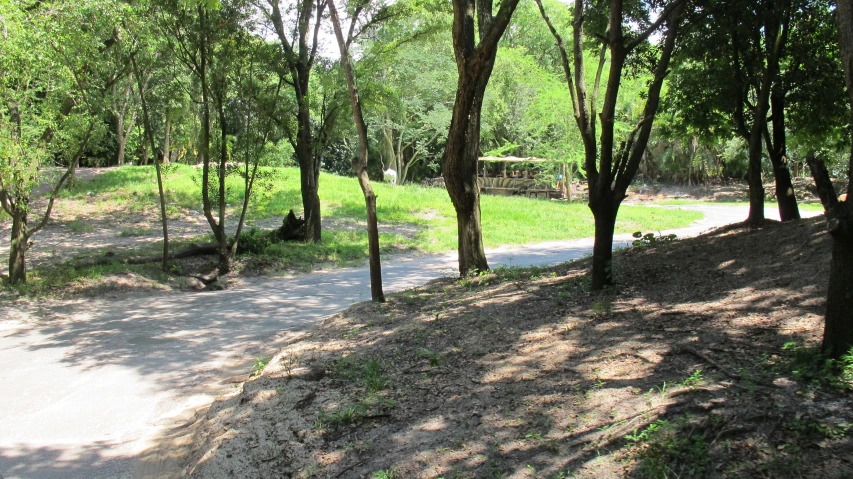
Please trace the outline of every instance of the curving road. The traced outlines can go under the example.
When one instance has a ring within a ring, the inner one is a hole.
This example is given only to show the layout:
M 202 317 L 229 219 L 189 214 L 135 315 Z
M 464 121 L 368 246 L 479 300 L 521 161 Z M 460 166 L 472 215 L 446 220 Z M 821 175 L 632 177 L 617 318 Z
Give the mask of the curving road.
M 35 305 L 27 309 L 0 307 L 0 477 L 44 479 L 168 477 L 169 460 L 165 437 L 198 409 L 232 386 L 224 379 L 248 372 L 255 357 L 271 356 L 281 343 L 322 318 L 369 298 L 369 275 L 366 267 L 322 271 L 293 276 L 252 280 L 245 286 L 221 292 L 152 295 L 138 298 L 100 299 Z M 438 276 L 453 275 L 457 257 L 453 254 L 394 259 L 382 265 L 385 292 L 398 291 L 422 284 Z M 490 265 L 546 265 L 574 259 L 591 253 L 592 239 L 488 250 Z M 712 228 L 745 219 L 746 207 L 716 206 L 681 206 L 705 213 L 705 218 L 684 229 L 672 231 L 682 237 L 695 235 Z M 631 240 L 625 234 L 617 238 L 617 246 Z M 767 209 L 768 218 L 778 217 L 774 209 Z

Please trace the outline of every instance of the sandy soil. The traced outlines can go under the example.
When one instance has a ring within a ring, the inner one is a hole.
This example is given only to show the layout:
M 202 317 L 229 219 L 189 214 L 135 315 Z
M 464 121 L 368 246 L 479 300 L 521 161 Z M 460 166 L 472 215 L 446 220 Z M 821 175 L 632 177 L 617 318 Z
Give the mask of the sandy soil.
M 853 398 L 849 390 L 813 383 L 797 375 L 785 342 L 815 345 L 820 338 L 830 246 L 820 218 L 751 229 L 736 225 L 695 238 L 619 253 L 615 265 L 619 288 L 607 294 L 590 294 L 585 276 L 589 264 L 582 262 L 524 273 L 510 269 L 469 281 L 440 280 L 391 296 L 387 305 L 359 304 L 326 320 L 322 326 L 277 353 L 259 376 L 213 404 L 196 426 L 185 474 L 200 478 L 374 478 L 757 477 L 853 477 Z

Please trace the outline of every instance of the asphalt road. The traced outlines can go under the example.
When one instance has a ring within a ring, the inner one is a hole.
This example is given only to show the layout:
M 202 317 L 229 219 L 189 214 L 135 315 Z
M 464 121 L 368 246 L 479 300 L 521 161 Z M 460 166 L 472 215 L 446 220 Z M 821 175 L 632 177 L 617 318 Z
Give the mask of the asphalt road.
M 162 477 L 167 472 L 144 464 L 151 451 L 162 450 L 165 431 L 191 417 L 192 413 L 232 386 L 222 380 L 249 371 L 255 357 L 272 356 L 282 342 L 329 315 L 369 298 L 369 275 L 366 267 L 328 270 L 279 278 L 255 279 L 243 287 L 217 292 L 152 295 L 128 299 L 92 299 L 37 306 L 24 310 L 0 307 L 0 477 L 38 479 Z M 454 275 L 457 255 L 451 254 L 386 260 L 383 265 L 384 288 L 389 293 L 413 287 L 444 275 Z M 591 252 L 592 239 L 488 250 L 489 265 L 547 265 L 578 258 Z M 747 208 L 722 206 L 684 206 L 704 212 L 706 218 L 674 233 L 684 237 L 747 218 Z M 628 236 L 617 237 L 617 247 L 631 241 Z M 768 208 L 768 219 L 777 213 Z

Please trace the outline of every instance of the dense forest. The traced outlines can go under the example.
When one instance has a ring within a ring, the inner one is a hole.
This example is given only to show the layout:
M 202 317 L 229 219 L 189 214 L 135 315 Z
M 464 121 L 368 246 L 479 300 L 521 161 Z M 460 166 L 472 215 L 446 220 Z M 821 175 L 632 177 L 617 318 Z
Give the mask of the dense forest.
M 776 201 L 783 221 L 800 217 L 793 177 L 812 175 L 827 211 L 834 247 L 825 347 L 839 354 L 853 344 L 850 313 L 853 248 L 850 202 L 837 196 L 829 178 L 850 174 L 850 95 L 853 14 L 849 2 L 820 0 L 689 0 L 574 2 L 505 0 L 499 4 L 469 0 L 347 1 L 337 5 L 331 0 L 126 0 L 31 1 L 1 0 L 0 85 L 0 203 L 12 222 L 9 282 L 25 282 L 28 241 L 47 223 L 59 192 L 74 180 L 77 168 L 135 164 L 155 167 L 160 188 L 164 269 L 171 257 L 163 178 L 172 164 L 199 165 L 201 211 L 213 235 L 221 274 L 231 270 L 252 194 L 270 167 L 294 165 L 300 169 L 302 240 L 320 243 L 323 232 L 318 186 L 322 170 L 358 177 L 369 218 L 373 300 L 382 301 L 375 193 L 370 185 L 391 168 L 400 184 L 441 176 L 456 211 L 460 274 L 488 270 L 483 247 L 477 161 L 480 156 L 536 157 L 550 160 L 537 174 L 556 182 L 563 172 L 587 183 L 596 227 L 591 277 L 593 290 L 610 286 L 614 224 L 628 187 L 636 181 L 702 184 L 740 177 L 750 184 L 750 223 L 763 222 L 765 200 Z M 226 177 L 240 177 L 245 200 L 233 236 L 226 229 Z M 46 209 L 29 207 L 38 185 L 49 185 Z M 767 196 L 764 183 L 775 185 Z

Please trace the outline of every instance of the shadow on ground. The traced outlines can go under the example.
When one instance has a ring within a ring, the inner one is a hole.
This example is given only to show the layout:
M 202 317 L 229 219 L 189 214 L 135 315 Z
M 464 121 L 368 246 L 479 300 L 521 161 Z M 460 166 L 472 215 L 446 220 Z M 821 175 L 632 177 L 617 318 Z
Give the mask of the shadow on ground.
M 497 478 L 548 477 L 849 477 L 853 475 L 851 394 L 826 383 L 810 382 L 798 374 L 784 343 L 815 344 L 820 336 L 830 248 L 819 218 L 786 224 L 768 223 L 758 230 L 735 225 L 698 238 L 618 254 L 615 267 L 620 286 L 607 294 L 589 293 L 583 262 L 544 269 L 507 268 L 466 281 L 442 280 L 392 296 L 387 305 L 360 304 L 326 320 L 324 326 L 285 348 L 267 367 L 262 377 L 244 384 L 239 393 L 215 403 L 200 425 L 187 471 L 194 477 Z

